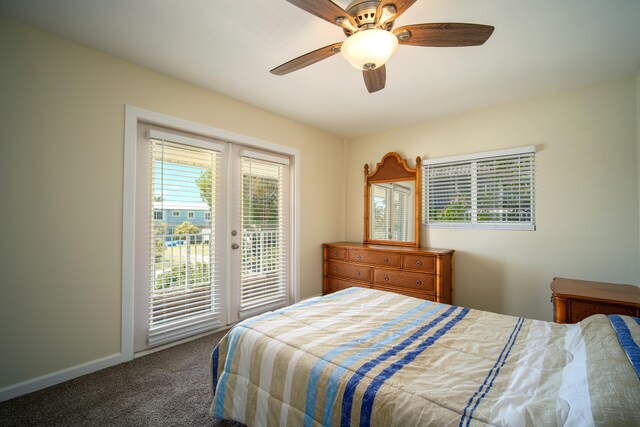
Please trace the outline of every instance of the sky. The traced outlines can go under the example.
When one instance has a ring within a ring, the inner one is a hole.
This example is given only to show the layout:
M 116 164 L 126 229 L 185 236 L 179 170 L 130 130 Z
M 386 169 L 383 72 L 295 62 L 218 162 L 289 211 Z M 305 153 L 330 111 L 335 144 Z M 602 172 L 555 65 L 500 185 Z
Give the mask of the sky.
M 203 201 L 200 195 L 200 190 L 196 183 L 196 179 L 207 169 L 205 168 L 168 162 L 162 163 L 159 159 L 154 163 L 154 197 L 161 196 L 163 201 L 175 201 L 199 203 Z

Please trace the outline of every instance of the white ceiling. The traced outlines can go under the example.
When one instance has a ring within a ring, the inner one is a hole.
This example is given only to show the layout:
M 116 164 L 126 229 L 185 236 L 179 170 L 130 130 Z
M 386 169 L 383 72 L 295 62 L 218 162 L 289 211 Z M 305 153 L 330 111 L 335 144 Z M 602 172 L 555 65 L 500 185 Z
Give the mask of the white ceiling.
M 496 26 L 493 36 L 481 47 L 433 48 L 401 46 L 387 64 L 387 81 L 385 90 L 372 94 L 367 93 L 361 74 L 338 55 L 284 76 L 273 76 L 269 70 L 297 56 L 344 39 L 341 29 L 282 0 L 0 0 L 0 14 L 99 50 L 343 137 L 353 137 L 391 129 L 430 119 L 586 85 L 605 80 L 631 75 L 640 70 L 640 0 L 419 0 L 396 21 L 396 27 L 423 22 L 467 22 Z M 334 0 L 345 9 L 350 0 Z

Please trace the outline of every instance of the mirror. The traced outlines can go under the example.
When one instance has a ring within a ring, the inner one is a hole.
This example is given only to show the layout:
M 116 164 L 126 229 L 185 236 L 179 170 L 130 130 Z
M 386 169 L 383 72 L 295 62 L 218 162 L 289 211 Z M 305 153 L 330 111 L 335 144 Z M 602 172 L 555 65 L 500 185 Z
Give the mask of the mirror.
M 417 156 L 415 169 L 408 166 L 406 160 L 401 158 L 396 152 L 390 152 L 385 155 L 372 173 L 369 173 L 369 164 L 365 165 L 364 172 L 365 176 L 364 215 L 364 243 L 371 243 L 420 247 L 420 173 L 421 159 Z
M 403 181 L 395 183 L 371 184 L 370 191 L 370 229 L 369 238 L 372 240 L 396 240 L 405 242 L 412 241 L 414 236 L 413 229 L 414 225 L 411 220 L 413 216 L 408 213 L 413 212 L 414 206 L 414 182 Z

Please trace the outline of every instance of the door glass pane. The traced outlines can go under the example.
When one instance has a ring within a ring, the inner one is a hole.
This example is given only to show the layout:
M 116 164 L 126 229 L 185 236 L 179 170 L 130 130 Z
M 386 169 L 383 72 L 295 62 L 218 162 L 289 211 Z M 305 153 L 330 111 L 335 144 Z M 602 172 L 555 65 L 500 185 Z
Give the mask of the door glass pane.
M 149 269 L 149 334 L 151 343 L 155 334 L 162 333 L 169 329 L 175 332 L 178 328 L 197 330 L 205 322 L 209 322 L 217 314 L 219 303 L 216 298 L 217 284 L 217 270 L 215 244 L 216 193 L 218 189 L 219 152 L 165 141 L 151 140 L 151 188 L 153 212 Z
M 287 298 L 288 281 L 287 272 L 287 213 L 285 197 L 288 169 L 287 165 L 249 157 L 241 157 L 241 228 L 242 232 L 240 278 L 241 283 L 240 296 L 240 311 L 247 310 L 262 306 L 285 302 Z

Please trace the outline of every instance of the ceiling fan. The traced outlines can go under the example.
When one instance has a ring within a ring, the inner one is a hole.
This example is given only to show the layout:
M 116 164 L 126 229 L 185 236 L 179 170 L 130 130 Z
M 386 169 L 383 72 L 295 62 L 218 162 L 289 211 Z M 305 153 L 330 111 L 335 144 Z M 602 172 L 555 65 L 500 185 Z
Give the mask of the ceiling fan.
M 346 10 L 329 0 L 285 0 L 290 3 L 316 16 L 342 28 L 347 38 L 344 42 L 335 43 L 305 54 L 287 62 L 271 70 L 274 75 L 285 75 L 330 57 L 339 52 L 356 68 L 362 71 L 367 90 L 372 93 L 385 88 L 386 76 L 385 64 L 399 44 L 404 45 L 440 47 L 478 46 L 483 44 L 492 34 L 494 26 L 464 23 L 428 23 L 403 26 L 392 31 L 395 20 L 417 0 L 354 0 L 347 6 Z

